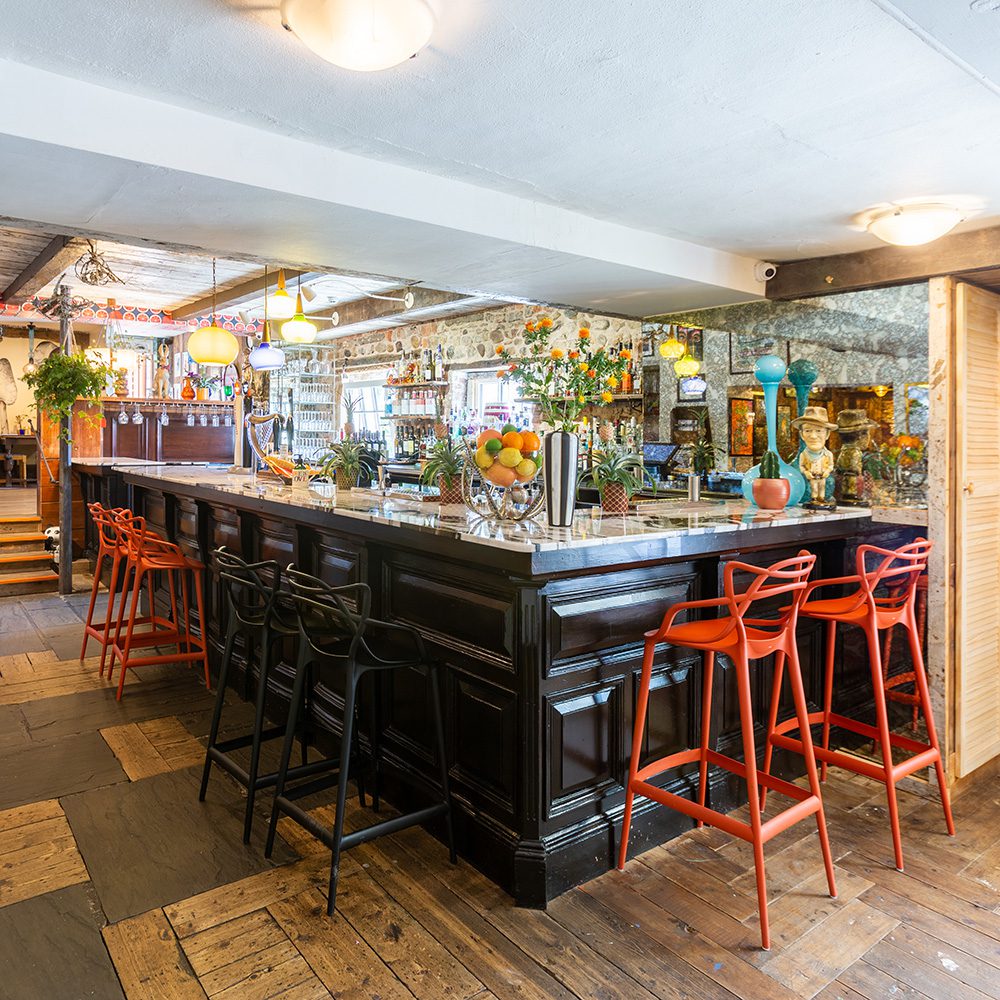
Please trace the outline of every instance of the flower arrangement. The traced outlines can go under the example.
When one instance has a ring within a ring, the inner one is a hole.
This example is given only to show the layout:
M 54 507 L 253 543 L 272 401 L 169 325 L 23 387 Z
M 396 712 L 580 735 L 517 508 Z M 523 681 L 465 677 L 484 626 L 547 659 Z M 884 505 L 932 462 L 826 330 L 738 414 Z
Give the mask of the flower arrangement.
M 580 327 L 574 345 L 566 348 L 550 346 L 553 323 L 551 318 L 543 317 L 535 321 L 527 321 L 524 326 L 527 357 L 515 359 L 504 345 L 498 345 L 495 353 L 506 364 L 498 373 L 498 378 L 509 378 L 518 383 L 522 395 L 538 403 L 544 419 L 552 428 L 570 432 L 587 403 L 611 403 L 632 354 L 625 349 L 614 359 L 602 348 L 594 349 L 589 328 Z
M 192 380 L 197 388 L 212 391 L 219 385 L 219 377 L 216 375 L 211 375 L 207 373 L 202 373 L 198 371 L 190 371 L 186 373 L 186 377 Z

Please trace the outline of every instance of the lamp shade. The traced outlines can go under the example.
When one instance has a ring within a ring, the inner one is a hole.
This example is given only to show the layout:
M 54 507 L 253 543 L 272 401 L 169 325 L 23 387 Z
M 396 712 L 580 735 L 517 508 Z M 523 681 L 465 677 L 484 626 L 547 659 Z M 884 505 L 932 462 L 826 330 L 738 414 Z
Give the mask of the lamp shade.
M 294 343 L 309 344 L 315 341 L 317 333 L 316 325 L 306 318 L 303 311 L 301 293 L 296 297 L 295 312 L 292 318 L 281 324 L 281 336 L 287 343 Z
M 345 69 L 364 72 L 383 70 L 399 64 L 412 57 L 429 42 L 434 26 L 434 15 L 424 0 L 282 0 L 281 9 L 282 24 L 318 56 Z
M 672 332 L 670 337 L 660 344 L 658 349 L 661 357 L 670 360 L 676 360 L 682 357 L 685 352 L 684 344 L 676 338 L 676 335 Z
M 250 352 L 248 359 L 250 366 L 256 371 L 269 371 L 278 369 L 284 366 L 285 362 L 284 352 L 279 348 L 271 344 L 269 340 L 265 340 Z
M 689 353 L 687 350 L 685 354 L 674 363 L 674 370 L 676 375 L 683 378 L 690 377 L 698 374 L 700 370 L 700 362 Z
M 296 310 L 295 301 L 286 290 L 284 270 L 279 270 L 276 289 L 271 295 L 267 296 L 267 310 L 272 318 L 279 320 L 291 319 Z
M 951 231 L 962 219 L 962 213 L 955 207 L 941 204 L 901 205 L 875 216 L 866 225 L 870 232 L 882 241 L 893 245 L 906 246 L 922 245 L 934 241 Z
M 239 353 L 239 343 L 234 335 L 228 331 L 215 325 L 211 325 L 197 330 L 190 336 L 187 345 L 187 351 L 192 361 L 198 364 L 226 366 L 234 362 Z

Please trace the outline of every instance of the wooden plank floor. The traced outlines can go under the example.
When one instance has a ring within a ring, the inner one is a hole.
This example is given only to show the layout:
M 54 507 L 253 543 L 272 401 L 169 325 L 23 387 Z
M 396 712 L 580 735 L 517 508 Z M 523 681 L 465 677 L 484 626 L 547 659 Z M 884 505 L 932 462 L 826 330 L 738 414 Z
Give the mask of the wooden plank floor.
M 59 962 L 32 953 L 32 935 L 21 935 L 4 959 L 3 996 L 110 996 L 109 979 L 129 998 L 340 998 L 344 1000 L 576 1000 L 695 1000 L 749 998 L 844 1000 L 1000 998 L 1000 787 L 994 775 L 965 787 L 954 803 L 959 835 L 947 838 L 938 802 L 907 791 L 901 794 L 907 873 L 894 871 L 882 786 L 834 770 L 824 792 L 840 894 L 828 897 L 815 828 L 806 821 L 776 837 L 767 848 L 773 950 L 761 952 L 751 852 L 746 845 L 709 828 L 692 831 L 553 901 L 545 912 L 517 909 L 500 889 L 465 864 L 449 865 L 445 848 L 422 830 L 411 830 L 356 848 L 344 857 L 335 918 L 325 917 L 329 853 L 289 820 L 282 820 L 283 862 L 272 867 L 259 856 L 267 796 L 250 847 L 241 847 L 242 803 L 232 783 L 216 770 L 203 813 L 196 802 L 201 756 L 211 700 L 190 670 L 137 672 L 119 706 L 109 683 L 96 678 L 96 664 L 61 659 L 44 641 L 57 628 L 64 644 L 86 603 L 49 597 L 0 603 L 0 627 L 43 642 L 36 650 L 0 656 L 0 773 L 64 754 L 90 754 L 101 766 L 75 768 L 72 791 L 0 811 L 0 922 L 5 927 L 41 927 L 49 912 L 73 923 Z M 118 872 L 114 863 L 127 838 L 136 844 L 156 843 L 157 858 L 136 875 L 136 856 Z M 172 849 L 161 828 L 167 811 L 179 816 L 184 805 L 185 847 Z M 100 897 L 111 871 L 116 880 L 142 879 L 141 893 Z M 346 821 L 351 828 L 373 821 L 354 798 Z M 229 718 L 246 719 L 245 705 L 233 704 Z M 194 841 L 212 862 L 194 862 Z M 183 876 L 198 869 L 199 892 Z M 320 804 L 315 813 L 329 822 L 331 807 Z M 130 914 L 109 924 L 106 911 Z M 47 771 L 38 782 L 47 789 L 54 779 Z M 144 900 L 131 909 L 118 896 Z

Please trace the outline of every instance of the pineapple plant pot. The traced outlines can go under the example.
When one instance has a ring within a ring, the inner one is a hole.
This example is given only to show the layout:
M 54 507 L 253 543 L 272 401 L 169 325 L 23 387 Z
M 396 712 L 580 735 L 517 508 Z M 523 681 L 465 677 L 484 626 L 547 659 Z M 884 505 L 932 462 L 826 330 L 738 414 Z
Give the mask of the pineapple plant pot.
M 437 483 L 440 495 L 439 503 L 444 504 L 464 504 L 460 479 L 456 479 L 449 483 L 443 475 L 438 477 Z
M 625 486 L 620 483 L 608 482 L 601 492 L 601 506 L 604 513 L 611 515 L 624 516 L 628 511 L 629 497 Z
M 436 442 L 430 452 L 421 474 L 421 481 L 426 484 L 436 483 L 439 490 L 439 504 L 463 504 L 462 482 L 465 460 L 465 451 L 448 438 L 444 437 Z
M 361 459 L 363 448 L 360 443 L 347 439 L 333 446 L 330 452 L 323 456 L 321 460 L 321 473 L 334 480 L 338 490 L 349 491 L 357 485 L 361 469 Z
M 338 490 L 345 491 L 350 491 L 357 485 L 358 477 L 358 473 L 351 474 L 346 471 L 338 468 L 335 472 L 335 482 Z
M 764 456 L 760 464 L 760 475 L 752 484 L 752 492 L 755 504 L 762 510 L 783 510 L 787 504 L 790 496 L 791 485 L 789 481 L 780 476 L 780 461 L 778 455 L 772 451 L 768 451 Z

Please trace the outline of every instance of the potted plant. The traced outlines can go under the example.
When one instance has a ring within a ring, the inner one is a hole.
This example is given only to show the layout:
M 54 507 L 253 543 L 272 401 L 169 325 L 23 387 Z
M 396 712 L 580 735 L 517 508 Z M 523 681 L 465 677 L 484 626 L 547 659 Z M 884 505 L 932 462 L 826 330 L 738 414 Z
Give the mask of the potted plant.
M 709 472 L 714 469 L 719 458 L 722 453 L 722 449 L 715 445 L 708 439 L 707 430 L 708 410 L 688 410 L 698 422 L 698 429 L 697 436 L 689 448 L 689 457 L 693 471 L 705 481 Z
M 752 482 L 752 491 L 755 503 L 761 510 L 781 510 L 785 508 L 790 496 L 790 481 L 780 476 L 780 460 L 776 452 L 768 451 L 762 458 L 759 469 L 759 477 Z
M 361 394 L 354 395 L 346 392 L 343 399 L 346 417 L 344 427 L 345 436 L 349 438 L 353 436 L 355 430 L 354 419 L 355 413 L 357 409 L 361 404 L 362 399 Z
M 55 423 L 64 423 L 60 433 L 65 440 L 70 441 L 71 419 L 77 399 L 85 400 L 91 406 L 77 410 L 84 419 L 97 420 L 101 402 L 108 380 L 114 378 L 114 371 L 106 365 L 90 359 L 81 351 L 74 354 L 65 354 L 61 351 L 55 351 L 39 364 L 34 372 L 25 376 L 23 381 L 33 390 L 38 407 Z
M 440 504 L 463 504 L 461 484 L 465 460 L 465 450 L 453 443 L 451 439 L 445 437 L 434 445 L 422 471 L 421 478 L 424 484 L 437 483 L 440 493 Z
M 606 450 L 594 452 L 594 462 L 582 479 L 591 482 L 600 493 L 602 510 L 610 515 L 626 515 L 631 496 L 641 490 L 645 483 L 655 486 L 645 469 L 641 454 L 627 451 L 616 445 L 610 445 Z
M 505 346 L 497 345 L 496 354 L 507 365 L 497 373 L 499 377 L 512 379 L 518 383 L 520 394 L 539 405 L 544 419 L 552 429 L 545 436 L 543 444 L 544 486 L 548 524 L 555 526 L 568 526 L 572 524 L 575 505 L 579 450 L 579 439 L 574 429 L 585 405 L 610 403 L 631 358 L 630 350 L 621 350 L 614 359 L 602 348 L 594 350 L 589 327 L 578 328 L 573 346 L 566 349 L 549 346 L 554 322 L 547 316 L 535 321 L 528 321 L 524 326 L 525 357 L 515 358 Z
M 199 400 L 205 400 L 209 399 L 212 392 L 217 388 L 219 381 L 218 376 L 191 372 L 188 376 L 194 379 L 196 390 L 196 398 Z
M 361 443 L 346 439 L 332 446 L 331 451 L 321 458 L 321 465 L 322 473 L 334 479 L 339 490 L 349 491 L 357 484 L 361 469 L 361 460 L 363 449 Z

